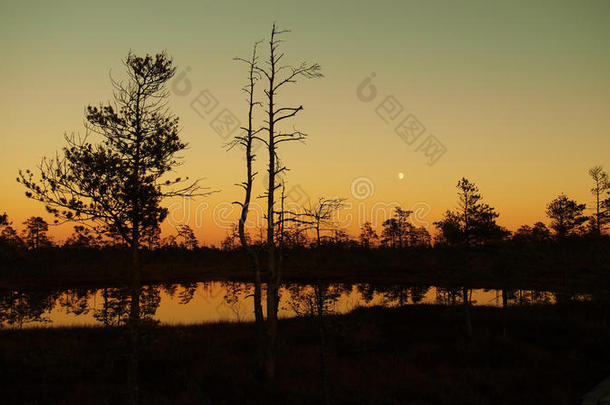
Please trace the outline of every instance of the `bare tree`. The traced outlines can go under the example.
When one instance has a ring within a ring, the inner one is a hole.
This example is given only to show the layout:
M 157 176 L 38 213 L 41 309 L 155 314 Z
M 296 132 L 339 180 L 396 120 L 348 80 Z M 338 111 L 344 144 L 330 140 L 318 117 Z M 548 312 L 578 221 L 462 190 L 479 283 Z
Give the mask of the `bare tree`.
M 268 156 L 268 163 L 267 167 L 268 177 L 267 188 L 265 194 L 267 201 L 266 219 L 267 223 L 267 233 L 266 237 L 267 259 L 266 279 L 267 283 L 267 316 L 265 328 L 265 376 L 270 379 L 274 379 L 275 371 L 275 352 L 277 332 L 277 318 L 279 299 L 279 287 L 281 280 L 281 271 L 280 258 L 276 238 L 276 226 L 275 222 L 276 208 L 275 192 L 281 186 L 277 181 L 277 176 L 288 169 L 279 162 L 279 147 L 282 143 L 301 140 L 305 139 L 307 135 L 297 130 L 282 130 L 279 126 L 303 110 L 303 106 L 281 106 L 278 102 L 278 97 L 282 89 L 297 82 L 300 78 L 321 78 L 320 65 L 316 63 L 302 63 L 297 66 L 281 64 L 285 54 L 279 50 L 281 41 L 279 37 L 289 31 L 278 29 L 274 22 L 269 41 L 269 54 L 265 66 L 256 66 L 256 70 L 260 75 L 265 84 L 264 92 L 265 96 L 266 120 L 263 129 L 268 137 L 260 140 L 267 146 Z
M 262 285 L 261 268 L 257 253 L 250 244 L 246 234 L 245 227 L 252 197 L 254 179 L 257 174 L 252 167 L 256 157 L 253 148 L 254 142 L 262 140 L 257 135 L 264 128 L 255 128 L 254 119 L 255 108 L 262 104 L 256 100 L 255 90 L 256 86 L 261 77 L 258 69 L 257 42 L 253 45 L 251 59 L 235 58 L 248 66 L 248 74 L 247 85 L 241 90 L 246 94 L 248 103 L 247 126 L 241 128 L 241 132 L 229 145 L 229 149 L 240 145 L 245 152 L 246 170 L 246 179 L 238 185 L 244 189 L 244 202 L 233 202 L 241 207 L 241 211 L 238 226 L 239 239 L 243 248 L 247 249 L 253 260 L 254 291 L 253 295 L 257 345 L 257 372 L 262 372 L 264 365 L 264 348 L 265 344 L 264 329 L 264 318 L 262 306 Z
M 277 100 L 281 90 L 301 78 L 317 78 L 322 77 L 319 64 L 302 63 L 298 66 L 286 65 L 282 63 L 284 55 L 279 49 L 281 41 L 278 37 L 289 31 L 277 29 L 274 22 L 269 41 L 269 54 L 263 66 L 259 63 L 257 55 L 257 42 L 253 47 L 252 56 L 248 59 L 236 58 L 248 66 L 248 81 L 243 90 L 247 94 L 248 110 L 247 126 L 241 127 L 241 133 L 229 143 L 229 149 L 239 145 L 244 149 L 246 164 L 246 178 L 239 186 L 244 189 L 244 200 L 233 202 L 241 207 L 238 229 L 241 245 L 249 250 L 255 263 L 254 270 L 255 289 L 254 294 L 254 305 L 259 353 L 259 365 L 265 378 L 273 380 L 275 373 L 275 349 L 277 333 L 277 318 L 279 299 L 279 286 L 281 281 L 280 248 L 285 213 L 283 208 L 276 210 L 276 191 L 280 188 L 279 175 L 288 169 L 280 163 L 278 152 L 280 143 L 305 139 L 306 135 L 298 130 L 285 131 L 281 128 L 282 124 L 299 113 L 304 107 L 280 106 Z M 258 257 L 258 253 L 250 246 L 246 236 L 245 226 L 253 193 L 253 181 L 256 174 L 252 165 L 256 156 L 253 148 L 254 142 L 262 142 L 266 147 L 268 153 L 266 189 L 262 196 L 267 199 L 266 220 L 266 237 L 264 242 L 267 258 L 264 271 Z M 255 126 L 255 111 L 258 106 L 264 107 L 266 119 L 261 127 Z M 265 319 L 262 309 L 262 284 L 264 280 L 267 285 L 267 315 Z M 260 81 L 264 85 L 264 102 L 257 101 L 255 89 Z
M 236 58 L 234 59 L 245 63 L 248 67 L 248 80 L 247 85 L 241 90 L 247 95 L 248 109 L 247 127 L 241 127 L 242 133 L 236 136 L 228 145 L 230 149 L 238 145 L 243 147 L 245 153 L 246 169 L 246 179 L 238 185 L 244 189 L 244 202 L 233 202 L 241 207 L 241 211 L 238 226 L 240 240 L 243 247 L 247 247 L 248 243 L 246 239 L 245 226 L 252 196 L 254 179 L 257 174 L 252 167 L 256 156 L 253 149 L 254 142 L 261 139 L 256 136 L 263 128 L 254 128 L 254 117 L 255 107 L 260 106 L 260 102 L 255 101 L 255 90 L 256 84 L 260 79 L 260 74 L 257 67 L 258 59 L 257 52 L 258 42 L 253 45 L 252 55 L 250 59 Z
M 307 208 L 305 208 L 303 216 L 306 222 L 310 224 L 309 229 L 314 229 L 316 234 L 316 246 L 320 248 L 321 242 L 321 232 L 331 230 L 333 229 L 333 214 L 343 206 L 343 201 L 346 199 L 340 198 L 328 199 L 320 198 L 316 204 Z
M 198 246 L 198 241 L 195 235 L 193 230 L 186 224 L 178 225 L 176 227 L 177 232 L 176 239 L 180 241 L 178 245 L 182 248 L 190 250 L 196 249 Z

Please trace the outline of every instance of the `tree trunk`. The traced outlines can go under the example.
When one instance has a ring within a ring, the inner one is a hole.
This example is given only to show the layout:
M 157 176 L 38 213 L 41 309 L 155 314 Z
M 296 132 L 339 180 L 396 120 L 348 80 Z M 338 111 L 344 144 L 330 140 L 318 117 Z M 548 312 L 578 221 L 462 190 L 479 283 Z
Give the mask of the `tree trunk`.
M 265 336 L 266 340 L 265 345 L 265 377 L 269 380 L 273 380 L 275 376 L 275 343 L 277 335 L 277 298 L 278 288 L 277 281 L 279 280 L 277 272 L 279 270 L 276 261 L 275 228 L 275 189 L 276 163 L 275 159 L 276 155 L 275 127 L 275 106 L 274 102 L 275 84 L 275 66 L 276 62 L 275 51 L 275 26 L 274 24 L 271 36 L 270 45 L 270 74 L 268 77 L 269 85 L 267 93 L 268 101 L 268 174 L 267 197 L 267 241 L 268 257 L 267 292 L 267 315 Z
M 601 235 L 600 216 L 600 205 L 599 196 L 600 192 L 599 181 L 597 181 L 596 184 L 596 190 L 595 188 L 596 194 L 596 234 L 597 236 Z
M 139 302 L 141 283 L 141 272 L 139 256 L 139 251 L 136 245 L 135 247 L 132 247 L 132 267 L 131 290 L 131 296 L 130 319 L 132 325 L 136 324 L 140 317 L 140 302 Z
M 468 294 L 468 289 L 464 286 L 462 291 L 463 299 L 464 310 L 465 320 L 465 328 L 466 336 L 470 339 L 472 336 L 472 325 L 470 307 L 470 302 Z
M 103 314 L 104 326 L 109 326 L 108 311 L 108 292 L 107 288 L 103 288 L 103 298 L 104 302 L 103 307 Z
M 326 327 L 324 317 L 325 287 L 319 284 L 316 286 L 317 306 L 317 314 L 319 326 L 320 361 L 320 380 L 321 400 L 322 404 L 326 405 L 330 404 L 329 395 L 327 369 L 326 340 Z
M 132 246 L 132 282 L 130 294 L 131 296 L 129 324 L 130 346 L 129 355 L 128 378 L 129 403 L 133 405 L 139 404 L 140 400 L 139 377 L 139 332 L 140 310 L 140 287 L 141 280 L 138 244 Z
M 506 288 L 502 289 L 502 315 L 503 313 L 502 320 L 502 334 L 504 338 L 507 338 L 507 321 L 508 299 L 508 295 L 507 297 L 508 292 Z
M 260 266 L 257 262 L 254 271 L 254 307 L 256 335 L 256 368 L 255 375 L 264 376 L 265 365 L 265 321 L 262 308 L 262 286 Z
M 267 284 L 267 315 L 265 335 L 266 340 L 264 353 L 265 357 L 264 362 L 265 377 L 269 382 L 275 379 L 275 348 L 277 336 L 277 300 L 278 290 L 277 285 L 274 280 L 270 280 Z

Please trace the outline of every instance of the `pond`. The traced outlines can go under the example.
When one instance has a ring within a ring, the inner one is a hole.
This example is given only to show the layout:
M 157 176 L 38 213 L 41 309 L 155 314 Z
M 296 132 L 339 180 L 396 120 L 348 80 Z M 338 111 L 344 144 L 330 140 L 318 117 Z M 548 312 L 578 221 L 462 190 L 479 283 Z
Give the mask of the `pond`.
M 0 327 L 10 328 L 85 326 L 111 326 L 124 325 L 128 318 L 130 297 L 128 288 L 103 288 L 99 289 L 75 289 L 55 291 L 27 290 L 0 290 Z M 142 287 L 141 301 L 142 317 L 166 325 L 190 324 L 212 322 L 237 322 L 253 320 L 253 287 L 250 283 L 213 281 L 193 283 L 150 285 Z M 325 313 L 347 313 L 357 308 L 377 305 L 389 307 L 424 304 L 457 305 L 462 302 L 462 288 L 449 289 L 432 286 L 427 287 L 400 285 L 342 284 L 312 285 L 290 284 L 281 288 L 279 317 L 284 318 L 313 314 L 322 295 Z M 562 298 L 551 292 L 524 290 L 512 290 L 507 292 L 507 305 L 552 304 Z M 469 294 L 472 305 L 503 306 L 502 290 L 470 289 Z M 588 296 L 575 296 L 566 299 L 587 300 Z

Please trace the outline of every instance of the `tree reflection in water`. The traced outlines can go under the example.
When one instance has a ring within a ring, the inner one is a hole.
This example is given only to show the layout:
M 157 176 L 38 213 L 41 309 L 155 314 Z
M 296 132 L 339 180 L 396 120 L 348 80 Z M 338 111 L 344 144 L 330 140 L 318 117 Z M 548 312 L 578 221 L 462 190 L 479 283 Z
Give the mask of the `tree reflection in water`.
M 412 304 L 417 304 L 422 302 L 431 287 L 427 286 L 411 286 L 398 284 L 394 285 L 382 285 L 378 286 L 367 284 L 360 284 L 357 288 L 361 295 L 364 303 L 371 304 L 376 299 L 380 300 L 377 304 L 385 306 L 403 306 L 409 304 L 409 297 Z
M 22 328 L 25 324 L 32 323 L 50 323 L 51 321 L 47 315 L 54 306 L 59 293 L 49 293 L 35 290 L 29 291 L 24 291 L 11 290 L 0 293 L 0 325 L 5 326 Z
M 318 283 L 313 285 L 301 285 L 295 284 L 287 286 L 288 297 L 287 308 L 293 311 L 296 316 L 316 316 L 320 314 L 329 314 L 336 313 L 336 304 L 340 297 L 351 292 L 352 287 L 350 286 L 339 284 Z
M 128 287 L 107 287 L 99 289 L 38 290 L 28 289 L 0 290 L 0 327 L 21 328 L 43 325 L 60 326 L 79 326 L 93 323 L 109 327 L 128 326 L 132 293 Z M 334 284 L 321 282 L 313 284 L 292 284 L 283 286 L 280 290 L 281 299 L 280 308 L 282 317 L 299 316 L 316 316 L 320 313 L 324 314 L 345 313 L 359 306 L 378 305 L 392 307 L 415 304 L 463 305 L 463 286 L 450 287 L 356 284 Z M 193 310 L 201 314 L 201 321 L 247 321 L 255 318 L 252 312 L 253 284 L 237 282 L 190 282 L 142 286 L 139 292 L 139 320 L 148 323 L 180 321 L 182 314 L 172 303 L 190 307 L 184 311 L 185 322 L 198 322 Z M 594 295 L 513 289 L 487 290 L 467 288 L 470 305 L 490 305 L 500 307 L 519 305 L 544 305 L 577 300 L 601 299 Z M 174 308 L 159 315 L 158 310 L 163 304 Z
M 237 322 L 241 322 L 244 311 L 253 306 L 246 303 L 246 298 L 253 296 L 254 289 L 254 285 L 237 282 L 222 282 L 221 285 L 224 288 L 225 292 L 223 299 L 225 304 L 235 315 Z
M 124 288 L 105 288 L 101 290 L 102 304 L 100 308 L 94 309 L 94 318 L 106 326 L 124 326 L 128 324 L 130 313 L 132 297 L 132 292 L 130 288 L 122 287 Z M 161 300 L 160 287 L 156 286 L 143 286 L 139 292 L 139 322 L 143 321 L 147 321 L 147 323 L 156 322 L 153 318 L 160 304 Z

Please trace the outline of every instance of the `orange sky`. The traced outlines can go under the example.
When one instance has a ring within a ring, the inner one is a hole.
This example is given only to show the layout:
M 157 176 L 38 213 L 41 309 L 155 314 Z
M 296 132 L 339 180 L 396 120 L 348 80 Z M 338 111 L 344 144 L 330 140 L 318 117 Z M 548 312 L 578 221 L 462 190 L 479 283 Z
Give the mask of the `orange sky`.
M 45 215 L 44 206 L 26 198 L 15 178 L 19 169 L 34 168 L 42 156 L 51 155 L 63 146 L 63 132 L 83 131 L 84 106 L 107 100 L 112 96 L 108 73 L 121 76 L 121 61 L 130 49 L 137 53 L 167 50 L 192 85 L 189 94 L 171 93 L 171 108 L 181 119 L 183 137 L 190 145 L 178 174 L 206 178 L 204 183 L 219 193 L 191 202 L 167 201 L 172 211 L 165 227 L 188 222 L 204 244 L 218 243 L 238 213 L 229 203 L 241 197 L 235 183 L 242 181 L 243 163 L 238 151 L 224 152 L 222 138 L 209 126 L 213 117 L 200 117 L 190 104 L 206 88 L 226 108 L 243 120 L 246 108 L 240 89 L 246 76 L 243 67 L 231 59 L 249 54 L 251 43 L 266 36 L 273 20 L 293 31 L 285 37 L 286 61 L 318 61 L 326 78 L 301 83 L 280 97 L 305 108 L 293 125 L 309 134 L 307 144 L 287 144 L 281 155 L 288 167 L 287 188 L 295 195 L 345 197 L 351 209 L 342 216 L 345 227 L 354 234 L 360 222 L 396 204 L 419 210 L 418 224 L 438 220 L 445 209 L 456 207 L 456 180 L 465 175 L 478 185 L 486 201 L 500 211 L 499 223 L 512 229 L 544 218 L 545 204 L 562 191 L 582 202 L 592 203 L 587 168 L 599 164 L 609 167 L 610 125 L 610 30 L 607 21 L 610 3 L 602 1 L 491 4 L 485 1 L 453 2 L 350 2 L 349 6 L 334 2 L 257 2 L 231 6 L 217 2 L 144 2 L 85 5 L 77 2 L 0 5 L 0 44 L 4 57 L 0 70 L 2 89 L 0 96 L 0 185 L 3 189 L 0 207 L 18 225 L 31 215 Z M 407 145 L 394 131 L 398 121 L 412 113 L 426 129 L 414 145 Z M 435 135 L 447 152 L 431 167 L 417 147 L 429 135 Z M 377 114 L 379 105 L 391 95 L 404 109 L 390 125 Z M 374 71 L 375 100 L 364 102 L 357 95 L 357 87 Z M 352 195 L 352 184 L 356 178 L 375 189 L 361 200 Z M 72 227 L 62 226 L 51 231 L 59 240 Z M 263 180 L 256 181 L 260 194 Z

